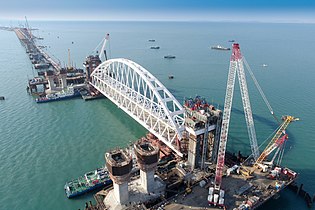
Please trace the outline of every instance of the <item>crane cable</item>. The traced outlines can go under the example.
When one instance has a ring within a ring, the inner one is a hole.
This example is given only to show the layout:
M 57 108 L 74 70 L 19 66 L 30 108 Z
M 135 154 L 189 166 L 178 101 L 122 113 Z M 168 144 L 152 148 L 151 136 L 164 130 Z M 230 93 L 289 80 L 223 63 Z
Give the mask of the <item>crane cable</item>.
M 96 47 L 91 53 L 93 53 L 97 51 L 97 48 L 98 50 L 100 46 L 104 41 L 106 37 L 104 37 Z
M 272 138 L 273 135 L 274 137 L 274 135 L 279 129 L 281 125 L 280 125 L 276 128 L 278 129 L 276 129 L 262 142 L 258 147 L 258 149 L 262 147 L 267 141 L 268 140 Z M 242 162 L 246 163 L 250 158 L 251 157 L 254 155 L 252 153 L 246 158 L 246 160 Z
M 99 53 L 97 49 L 99 49 L 99 48 L 104 42 L 107 37 L 106 35 L 95 48 L 91 53 L 95 53 L 100 54 L 100 51 Z M 108 37 L 108 43 L 109 53 L 109 57 L 111 57 L 111 51 L 109 39 Z
M 286 144 L 286 140 L 282 146 L 281 145 L 281 150 L 278 158 L 277 165 L 280 165 L 282 161 L 284 153 L 284 151 Z
M 277 117 L 275 115 L 273 110 L 264 93 L 260 86 L 251 69 L 244 56 L 243 57 L 243 58 L 245 65 L 247 68 L 246 68 L 248 71 L 251 77 L 254 82 L 255 85 L 263 99 L 268 108 L 270 112 L 274 118 L 278 123 L 279 124 L 281 124 Z

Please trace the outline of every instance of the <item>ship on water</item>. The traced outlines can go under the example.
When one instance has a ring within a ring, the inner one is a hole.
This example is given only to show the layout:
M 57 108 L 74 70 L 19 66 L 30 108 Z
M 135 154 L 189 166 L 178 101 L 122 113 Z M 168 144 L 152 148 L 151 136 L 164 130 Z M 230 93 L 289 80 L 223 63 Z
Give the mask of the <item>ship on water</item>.
M 80 92 L 76 90 L 75 91 L 73 87 L 68 87 L 67 89 L 62 91 L 49 94 L 45 95 L 47 96 L 37 98 L 34 100 L 38 103 L 44 103 L 48 102 L 64 100 L 80 96 Z
M 89 172 L 77 178 L 66 183 L 64 187 L 67 198 L 71 198 L 82 195 L 91 191 L 99 188 L 108 186 L 108 185 L 112 184 L 112 180 L 110 179 L 109 174 L 106 168 L 99 168 L 97 169 Z
M 167 59 L 173 59 L 177 57 L 173 55 L 167 55 L 163 57 Z
M 220 50 L 230 50 L 230 48 L 224 47 L 220 45 L 216 45 L 218 46 L 212 46 L 211 49 Z

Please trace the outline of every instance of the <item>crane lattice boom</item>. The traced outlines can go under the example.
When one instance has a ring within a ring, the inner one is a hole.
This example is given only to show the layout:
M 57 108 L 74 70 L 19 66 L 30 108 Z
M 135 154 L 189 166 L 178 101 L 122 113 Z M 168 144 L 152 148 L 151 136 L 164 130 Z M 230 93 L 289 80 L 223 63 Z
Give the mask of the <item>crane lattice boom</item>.
M 277 148 L 282 145 L 285 140 L 286 140 L 287 136 L 286 134 L 281 137 L 282 134 L 284 134 L 285 130 L 292 121 L 295 121 L 299 119 L 291 116 L 285 116 L 284 121 L 280 126 L 276 133 L 271 140 L 265 149 L 256 161 L 254 165 L 257 166 L 263 162 L 267 157 L 270 153 L 271 153 Z
M 247 86 L 245 74 L 244 70 L 243 59 L 240 51 L 239 44 L 235 43 L 234 42 L 230 64 L 226 92 L 224 107 L 222 124 L 220 138 L 217 162 L 216 168 L 215 185 L 215 189 L 220 189 L 221 184 L 222 180 L 223 170 L 225 159 L 225 155 L 227 139 L 232 106 L 233 96 L 235 81 L 236 74 L 238 74 L 238 77 L 244 110 L 247 127 L 249 136 L 252 153 L 255 160 L 259 157 L 259 153 L 253 119 L 252 114 L 248 91 Z
M 105 61 L 106 59 L 107 61 L 105 51 L 106 43 L 108 42 L 109 38 L 109 34 L 106 34 L 105 38 L 102 40 L 104 40 L 103 43 L 100 53 L 99 57 L 100 57 L 101 60 L 104 54 L 105 57 Z

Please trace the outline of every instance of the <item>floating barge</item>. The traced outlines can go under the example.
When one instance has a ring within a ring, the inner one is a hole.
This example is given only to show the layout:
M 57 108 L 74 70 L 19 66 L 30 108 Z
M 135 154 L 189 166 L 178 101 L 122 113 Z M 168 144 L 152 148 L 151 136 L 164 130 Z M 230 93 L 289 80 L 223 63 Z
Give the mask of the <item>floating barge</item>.
M 94 88 L 90 86 L 88 86 L 88 88 L 81 91 L 80 92 L 82 99 L 86 100 L 85 101 L 98 99 L 105 98 L 105 96 L 99 92 L 99 91 Z
M 40 97 L 35 99 L 36 103 L 45 103 L 49 102 L 65 100 L 75 98 L 80 96 L 80 92 L 78 90 L 74 90 L 74 88 L 72 87 L 68 87 L 67 90 L 65 90 L 58 92 L 51 93 L 46 95 L 47 96 Z

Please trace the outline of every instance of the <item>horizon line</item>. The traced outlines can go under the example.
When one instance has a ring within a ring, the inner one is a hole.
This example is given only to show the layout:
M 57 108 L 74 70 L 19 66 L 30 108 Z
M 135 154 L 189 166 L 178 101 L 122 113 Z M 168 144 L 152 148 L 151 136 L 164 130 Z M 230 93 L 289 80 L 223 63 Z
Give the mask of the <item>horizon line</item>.
M 89 22 L 211 22 L 232 23 L 261 23 L 290 24 L 315 24 L 315 20 L 308 21 L 302 20 L 289 21 L 281 20 L 273 20 L 275 21 L 269 20 L 201 20 L 195 19 L 197 20 L 188 19 L 182 20 L 184 19 L 106 19 L 79 19 L 81 18 L 75 19 L 51 19 L 49 18 L 47 19 L 34 18 L 30 20 L 28 19 L 29 22 L 43 22 L 47 21 L 52 22 L 52 21 L 59 22 L 67 22 L 65 21 L 74 22 L 84 22 L 82 21 Z M 0 16 L 0 21 L 25 21 L 25 19 L 15 19 L 1 18 Z

